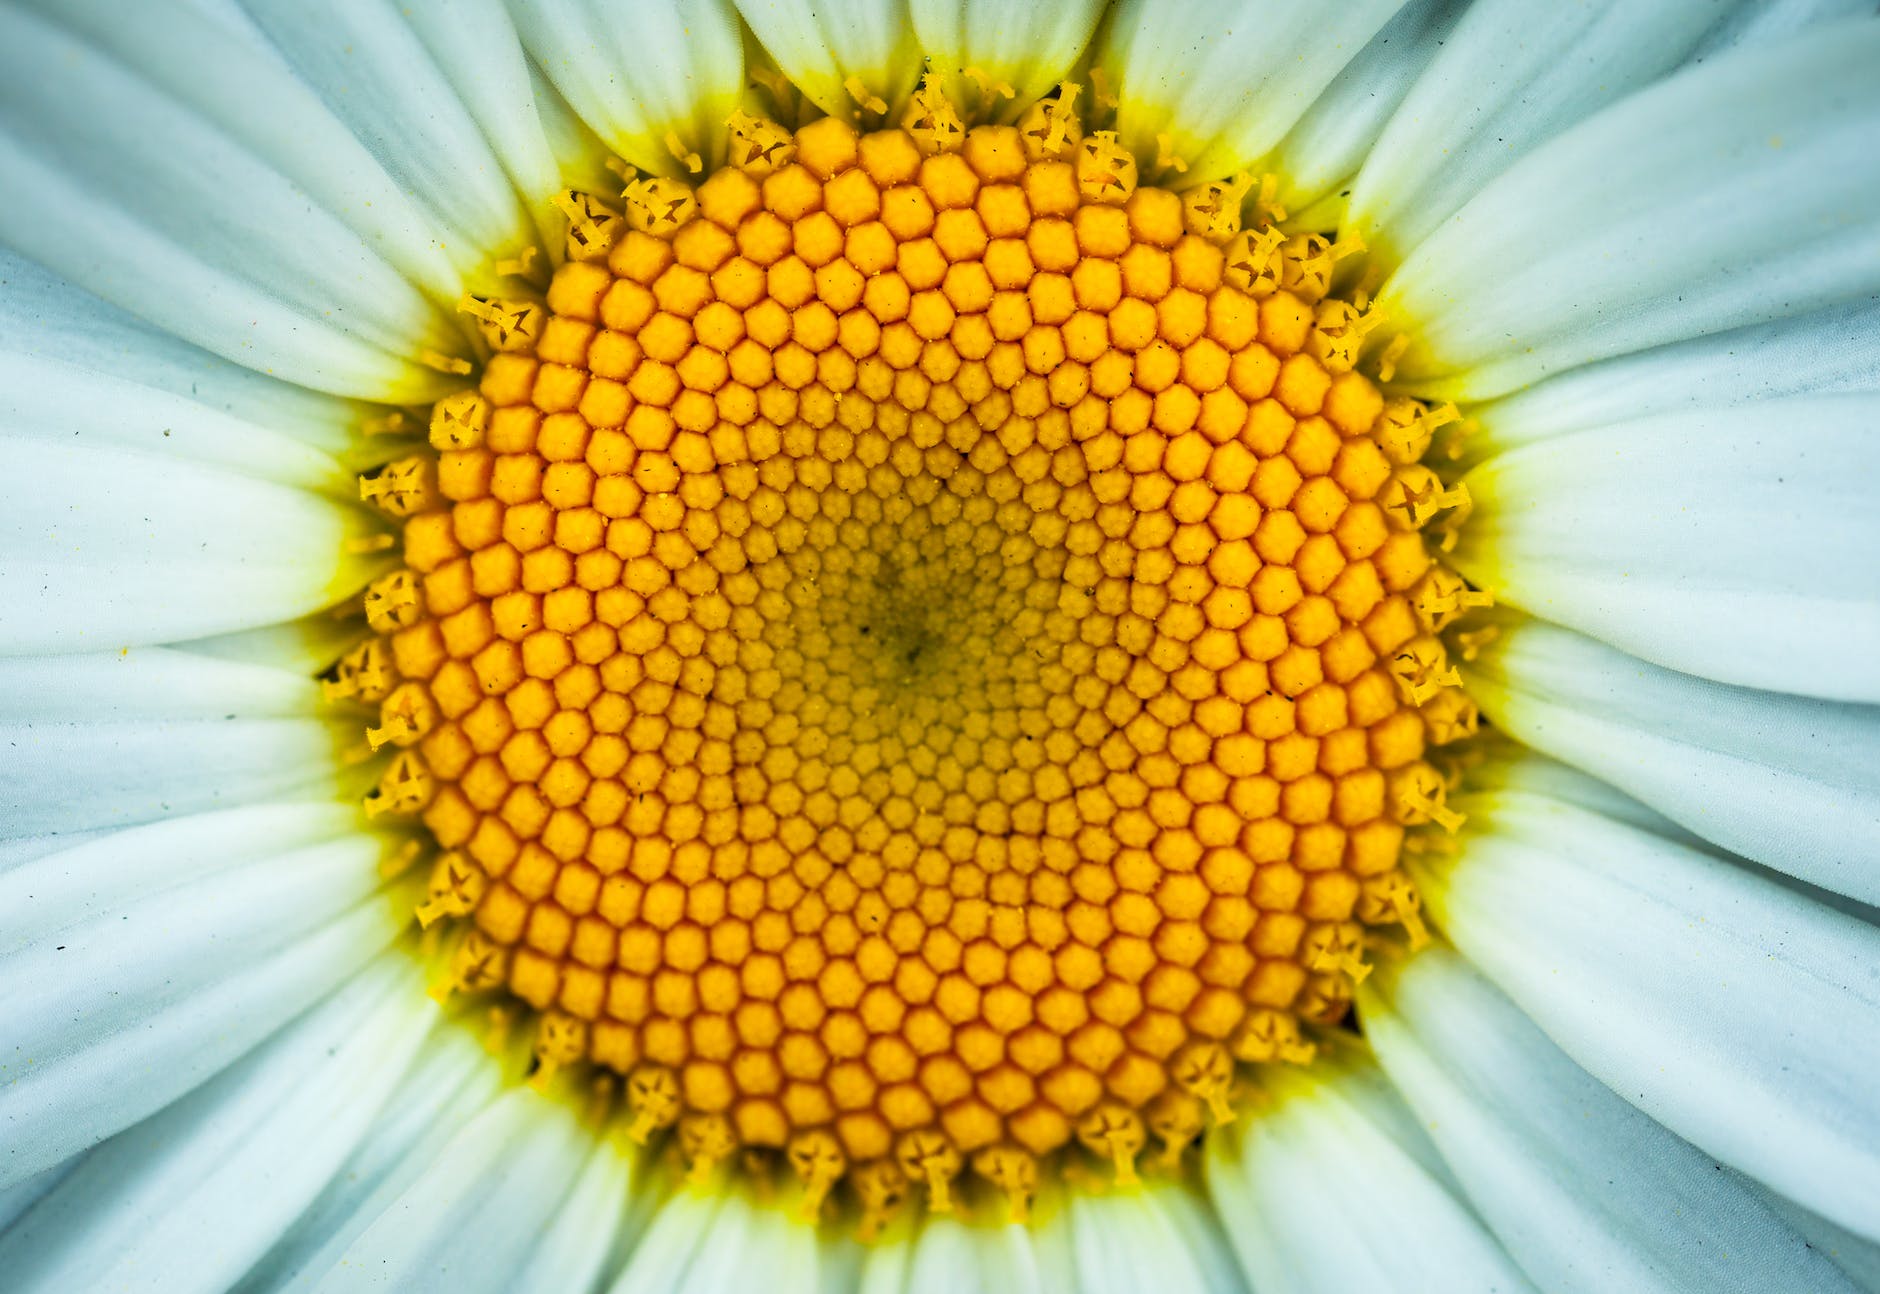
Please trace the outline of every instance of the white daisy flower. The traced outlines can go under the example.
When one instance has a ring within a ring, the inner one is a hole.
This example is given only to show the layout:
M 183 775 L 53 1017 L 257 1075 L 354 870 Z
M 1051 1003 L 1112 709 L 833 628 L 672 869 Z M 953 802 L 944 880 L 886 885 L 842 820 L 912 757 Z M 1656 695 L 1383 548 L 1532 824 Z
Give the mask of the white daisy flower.
M 10 0 L 0 11 L 0 1283 L 10 1290 L 993 1291 L 1880 1291 L 1880 131 L 1880 15 L 1845 0 L 1347 0 L 1061 0 L 337 0 Z

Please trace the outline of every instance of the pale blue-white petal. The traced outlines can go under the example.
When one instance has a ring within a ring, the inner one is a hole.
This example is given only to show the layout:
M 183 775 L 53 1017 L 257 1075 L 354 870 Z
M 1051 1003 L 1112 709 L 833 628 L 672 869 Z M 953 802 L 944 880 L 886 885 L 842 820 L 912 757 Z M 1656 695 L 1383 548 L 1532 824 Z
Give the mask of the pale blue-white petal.
M 453 301 L 461 285 L 437 229 L 348 129 L 293 72 L 235 0 L 207 14 L 199 0 L 153 0 L 130 7 L 103 0 L 26 0 L 28 7 L 131 68 L 157 90 L 229 134 L 267 166 L 297 186 L 410 280 L 441 302 Z
M 1871 904 L 1880 901 L 1880 873 L 1871 864 L 1880 854 L 1880 710 L 1726 686 L 1653 666 L 1580 635 L 1537 621 L 1507 622 L 1474 662 L 1461 665 L 1466 688 L 1496 726 L 1529 746 L 1592 773 L 1705 839 L 1744 857 Z
M 332 801 L 345 779 L 339 755 L 346 737 L 342 721 L 318 717 L 318 690 L 312 679 L 294 672 L 159 649 L 137 649 L 117 654 L 13 659 L 0 666 L 0 820 L 9 836 L 124 826 L 284 797 Z M 35 696 L 34 685 L 61 689 Z
M 1880 1244 L 1855 1235 L 1806 1210 L 1777 1194 L 1766 1191 L 1762 1194 L 1771 1207 L 1802 1235 L 1817 1250 L 1825 1255 L 1852 1278 L 1863 1290 L 1880 1290 Z
M 1246 1288 L 1206 1204 L 1184 1187 L 1160 1183 L 1101 1196 L 1069 1190 L 1052 1216 L 1037 1228 L 1041 1272 L 1046 1290 L 1074 1288 L 1082 1294 L 1126 1294 L 1147 1289 L 1205 1290 L 1215 1294 L 1232 1294 Z
M 323 1187 L 369 1126 L 424 1037 L 435 1010 L 424 997 L 415 960 L 397 952 L 388 954 L 215 1079 L 97 1148 L 16 1226 L 0 1234 L 0 1262 L 12 1291 L 134 1290 L 219 1294 L 244 1274 Z
M 38 1174 L 0 1190 L 0 1235 L 40 1200 L 53 1192 L 64 1178 L 76 1169 L 85 1157 L 76 1156 Z
M 217 1073 L 355 971 L 388 943 L 405 919 L 390 899 L 377 893 L 382 842 L 363 834 L 265 856 L 121 906 L 106 904 L 0 960 L 0 1185 L 23 1179 L 141 1120 Z
M 1630 1294 L 1696 1290 L 1761 1294 L 1768 1290 L 1852 1291 L 1856 1288 L 1765 1204 L 1756 1189 L 1655 1122 L 1573 1063 L 1518 1008 L 1447 948 L 1432 948 L 1380 971 L 1360 986 L 1359 1000 L 1367 1035 L 1384 1067 L 1445 1155 L 1473 1205 L 1535 1284 L 1543 1289 L 1625 1290 Z
M 328 0 L 316 7 L 289 0 L 244 0 L 246 9 L 300 79 L 310 86 L 419 208 L 454 265 L 473 274 L 501 254 L 511 255 L 534 240 L 534 228 L 477 115 L 472 111 L 394 0 Z M 525 130 L 532 113 L 526 100 L 515 93 L 526 81 L 516 37 L 502 10 L 487 2 L 451 5 L 451 20 L 461 44 L 483 42 L 498 54 L 506 41 L 514 75 L 492 87 L 507 87 L 514 130 Z M 431 7 L 431 26 L 436 29 L 441 11 Z M 538 131 L 537 156 L 547 156 Z
M 622 158 L 645 170 L 668 173 L 684 169 L 668 139 L 710 166 L 724 154 L 727 118 L 738 106 L 743 88 L 743 36 L 728 0 L 672 0 L 669 4 L 626 6 L 603 0 L 513 0 L 511 9 L 527 50 L 589 128 Z
M 681 1190 L 659 1209 L 610 1290 L 615 1294 L 638 1294 L 642 1291 L 682 1289 L 689 1294 L 742 1294 L 758 1283 L 777 1294 L 811 1294 L 820 1289 L 818 1236 L 780 1204 L 754 1204 L 741 1194 L 712 1190 Z
M 417 362 L 421 353 L 460 346 L 459 333 L 381 251 L 257 148 L 243 127 L 226 125 L 164 84 L 165 76 L 22 10 L 0 11 L 0 183 L 10 198 L 0 209 L 0 239 L 70 280 L 179 336 L 250 367 L 336 394 L 407 403 L 427 402 L 447 389 L 445 377 Z M 254 118 L 267 114 L 264 98 L 248 108 Z
M 0 569 L 0 654 L 114 649 L 197 637 L 291 619 L 324 607 L 361 587 L 384 560 L 349 550 L 349 544 L 380 529 L 358 505 L 166 454 L 0 439 L 0 541 L 9 556 Z
M 1410 341 L 1398 364 L 1398 380 L 1426 393 L 1478 400 L 1501 395 L 1578 364 L 1870 296 L 1880 287 L 1880 171 L 1866 163 L 1880 122 L 1880 21 L 1823 24 L 1794 39 L 1732 52 L 1689 69 L 1594 116 L 1530 154 L 1498 177 L 1408 257 L 1380 294 L 1379 306 Z
M 0 876 L 0 903 L 9 916 L 0 938 L 0 956 L 12 956 L 71 927 L 95 923 L 138 902 L 195 883 L 226 869 L 259 864 L 284 852 L 330 842 L 359 830 L 361 813 L 355 808 L 326 801 L 259 805 L 172 819 L 80 840 L 19 865 Z
M 1311 1294 L 1343 1294 L 1357 1289 L 1382 1294 L 1414 1294 L 1435 1289 L 1482 1294 L 1527 1294 L 1533 1288 L 1442 1172 L 1424 1166 L 1434 1152 L 1397 1097 L 1380 1083 L 1369 1059 L 1326 1060 L 1304 1074 L 1273 1073 L 1260 1080 L 1273 1103 L 1256 1105 L 1245 1120 L 1210 1134 L 1206 1147 L 1208 1191 L 1251 1288 Z
M 448 1024 L 431 1032 L 424 1048 L 367 1133 L 326 1187 L 236 1288 L 244 1294 L 281 1290 L 304 1291 L 325 1274 L 363 1231 L 436 1161 L 447 1145 L 502 1091 L 501 1065 L 482 1050 L 470 1029 Z
M 957 74 L 968 67 L 1009 88 L 1012 98 L 998 100 L 988 108 L 1014 110 L 1038 98 L 1071 72 L 1092 36 L 1106 6 L 1104 0 L 1070 0 L 1054 4 L 1013 5 L 1002 0 L 909 0 L 910 18 L 922 52 L 964 108 L 973 105 L 970 82 Z
M 916 84 L 922 69 L 920 52 L 910 20 L 908 0 L 737 0 L 737 7 L 748 26 L 793 85 L 826 114 L 851 117 L 867 105 L 857 102 L 855 88 L 883 100 L 889 112 L 896 115 Z
M 509 1294 L 557 1294 L 595 1289 L 610 1257 L 618 1250 L 635 1180 L 634 1157 L 607 1137 L 592 1137 L 594 1144 L 585 1163 L 508 1289 Z
M 1147 162 L 1168 151 L 1184 160 L 1189 182 L 1229 175 L 1270 152 L 1333 81 L 1404 4 L 1404 0 L 1353 0 L 1333 6 L 1293 0 L 1278 4 L 1255 0 L 1216 4 L 1166 5 L 1153 0 L 1118 0 L 1093 51 L 1095 64 L 1113 74 L 1119 101 L 1116 123 L 1122 142 Z
M 1541 143 L 1678 66 L 1719 18 L 1716 0 L 1661 0 L 1643 7 L 1625 0 L 1560 5 L 1546 0 L 1478 0 L 1453 28 L 1387 125 L 1354 183 L 1347 214 L 1349 225 L 1385 264 L 1395 265 L 1493 179 Z
M 1462 446 L 1468 463 L 1552 437 L 1657 415 L 1823 393 L 1880 391 L 1880 296 L 1809 313 L 1709 335 L 1576 368 L 1505 398 L 1470 409 L 1473 428 Z
M 10 376 L 0 390 L 0 428 L 20 436 L 36 430 L 57 436 L 66 430 L 111 443 L 196 457 L 292 483 L 332 484 L 332 460 L 352 449 L 372 406 L 327 396 L 262 375 L 181 340 L 64 281 L 33 262 L 0 247 L 0 364 Z
M 564 224 L 550 201 L 560 182 L 559 167 L 542 123 L 530 65 L 509 12 L 501 0 L 461 0 L 449 6 L 405 6 L 401 14 L 425 46 L 441 73 L 448 79 L 534 221 L 546 247 L 558 247 Z
M 512 1290 L 544 1229 L 554 1221 L 560 1204 L 580 1176 L 593 1135 L 566 1105 L 527 1088 L 514 1088 L 466 1123 L 439 1156 L 352 1243 L 315 1287 L 326 1290 L 447 1288 L 467 1294 Z
M 1385 24 L 1315 100 L 1276 147 L 1270 161 L 1279 181 L 1278 195 L 1291 219 L 1329 230 L 1343 223 L 1346 196 L 1333 191 L 1345 189 L 1369 156 L 1383 128 L 1432 58 L 1440 51 L 1459 18 L 1468 10 L 1467 0 L 1410 0 Z
M 1047 1294 L 1053 1287 L 1043 1284 L 1028 1229 L 1022 1225 L 970 1226 L 949 1218 L 928 1217 L 911 1238 L 887 1240 L 867 1246 L 856 1294 L 948 1294 L 961 1289 L 1005 1290 L 1015 1294 Z
M 1737 6 L 1721 19 L 1692 53 L 1692 62 L 1711 58 L 1732 49 L 1776 41 L 1816 24 L 1870 15 L 1875 11 L 1871 0 L 1756 0 L 1752 3 Z
M 1475 506 L 1452 560 L 1461 572 L 1501 600 L 1675 670 L 1738 685 L 1844 700 L 1880 701 L 1880 559 L 1880 457 L 1872 435 L 1880 422 L 1880 392 L 1790 398 L 1728 408 L 1675 412 L 1547 440 L 1485 460 L 1463 477 Z
M 310 717 L 321 712 L 318 686 L 305 674 L 265 665 L 218 661 L 163 646 L 108 653 L 0 658 L 0 722 L 39 721 L 93 723 L 202 718 Z
M 1426 904 L 1448 938 L 1582 1067 L 1686 1140 L 1839 1224 L 1880 1240 L 1880 1091 L 1871 1080 L 1880 1067 L 1880 930 L 1707 853 L 1539 794 L 1502 791 L 1456 798 L 1456 808 L 1470 815 L 1467 840 L 1454 855 L 1414 859 L 1410 867 Z

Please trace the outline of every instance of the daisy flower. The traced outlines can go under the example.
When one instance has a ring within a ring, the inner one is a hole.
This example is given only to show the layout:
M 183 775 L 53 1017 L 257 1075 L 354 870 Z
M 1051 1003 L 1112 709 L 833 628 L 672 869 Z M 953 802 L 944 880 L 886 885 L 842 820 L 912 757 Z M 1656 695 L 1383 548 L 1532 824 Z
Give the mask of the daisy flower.
M 10 0 L 0 8 L 0 1265 L 8 1290 L 897 1291 L 1880 1290 L 1880 16 L 1844 0 L 1344 0 L 816 0 Z

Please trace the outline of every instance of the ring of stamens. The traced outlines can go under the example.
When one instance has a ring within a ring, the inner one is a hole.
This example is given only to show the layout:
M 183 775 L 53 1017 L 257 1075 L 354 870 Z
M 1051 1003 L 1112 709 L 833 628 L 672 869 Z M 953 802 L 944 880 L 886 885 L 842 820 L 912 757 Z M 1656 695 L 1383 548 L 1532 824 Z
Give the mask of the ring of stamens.
M 1310 1031 L 1344 1015 L 1376 925 L 1399 924 L 1420 941 L 1416 896 L 1398 865 L 1407 827 L 1456 824 L 1426 750 L 1474 730 L 1439 634 L 1480 597 L 1431 557 L 1421 530 L 1467 509 L 1419 460 L 1452 412 L 1384 396 L 1355 366 L 1372 316 L 1328 292 L 1340 244 L 1239 225 L 1248 179 L 1175 192 L 1136 183 L 1136 162 L 1106 134 L 1084 136 L 1066 95 L 1036 105 L 1017 126 L 967 129 L 925 90 L 902 129 L 863 134 L 833 118 L 790 133 L 753 117 L 732 121 L 732 162 L 694 191 L 667 179 L 635 181 L 620 212 L 592 195 L 567 193 L 568 254 L 541 301 L 467 301 L 493 351 L 478 385 L 435 406 L 431 446 L 366 477 L 364 494 L 403 523 L 403 565 L 365 595 L 373 637 L 333 670 L 329 690 L 379 704 L 370 742 L 396 751 L 368 808 L 418 817 L 441 850 L 420 919 L 451 931 L 439 991 L 506 991 L 536 1010 L 540 1072 L 583 1061 L 623 1075 L 636 1138 L 668 1128 L 700 1173 L 741 1146 L 779 1150 L 804 1181 L 810 1213 L 844 1180 L 875 1221 L 918 1180 L 941 1211 L 967 1168 L 1024 1206 L 1043 1158 L 1080 1145 L 1128 1177 L 1152 1140 L 1172 1164 L 1209 1122 L 1232 1118 L 1236 1062 L 1310 1059 Z

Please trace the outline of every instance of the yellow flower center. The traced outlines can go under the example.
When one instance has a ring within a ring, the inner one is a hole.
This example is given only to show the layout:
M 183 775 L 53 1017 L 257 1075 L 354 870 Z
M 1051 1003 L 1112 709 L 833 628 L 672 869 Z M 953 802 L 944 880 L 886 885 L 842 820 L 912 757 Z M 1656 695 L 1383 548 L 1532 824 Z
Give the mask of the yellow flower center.
M 1021 1212 L 1045 1156 L 1093 1153 L 1127 1179 L 1146 1145 L 1173 1164 L 1209 1122 L 1231 1119 L 1236 1062 L 1310 1059 L 1309 1028 L 1339 1021 L 1365 968 L 1366 924 L 1399 923 L 1420 939 L 1415 896 L 1398 865 L 1407 826 L 1451 818 L 1425 748 L 1474 728 L 1436 634 L 1476 598 L 1426 552 L 1421 526 L 1458 502 L 1418 460 L 1448 413 L 1386 398 L 1355 366 L 1368 322 L 1356 304 L 1328 297 L 1336 244 L 1238 227 L 1242 182 L 1175 192 L 1136 183 L 1134 159 L 1048 100 L 1015 125 L 960 130 L 937 112 L 873 134 L 827 118 L 794 133 L 745 117 L 734 123 L 734 161 L 694 191 L 664 179 L 630 186 L 625 214 L 569 193 L 570 254 L 539 303 L 469 301 L 495 349 L 477 387 L 438 404 L 426 453 L 366 477 L 364 491 L 404 523 L 404 568 L 371 587 L 365 609 L 378 636 L 339 665 L 331 686 L 381 703 L 373 744 L 399 748 L 369 808 L 418 814 L 441 850 L 421 919 L 452 918 L 446 990 L 505 990 L 539 1012 L 535 1053 L 543 1071 L 583 1061 L 624 1076 L 635 1137 L 670 1128 L 698 1172 L 743 1147 L 779 1151 L 805 1182 L 810 1213 L 845 1179 L 874 1219 L 916 1182 L 942 1211 L 964 1170 L 1002 1186 Z

